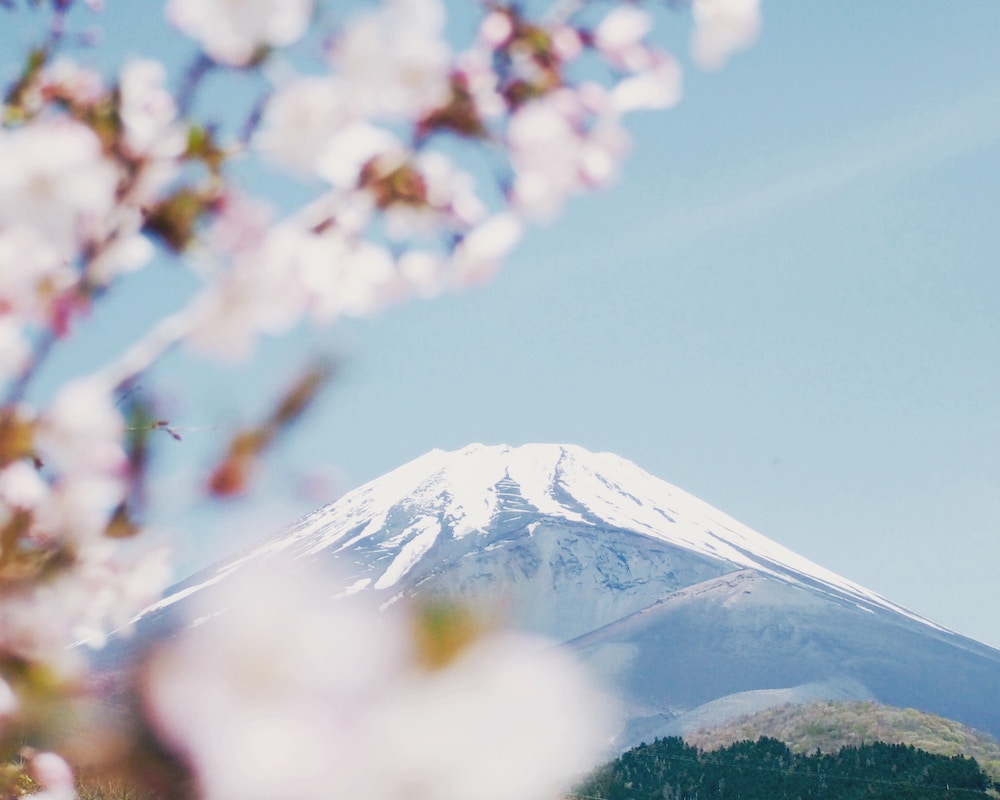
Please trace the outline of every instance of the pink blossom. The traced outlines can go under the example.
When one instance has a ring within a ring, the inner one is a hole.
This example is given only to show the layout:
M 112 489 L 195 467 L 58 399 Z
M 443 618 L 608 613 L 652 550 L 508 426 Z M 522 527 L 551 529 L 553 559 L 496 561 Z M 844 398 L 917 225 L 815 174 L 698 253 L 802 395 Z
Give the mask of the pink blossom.
M 345 90 L 350 93 L 349 101 L 361 116 L 412 119 L 445 103 L 449 96 L 451 51 L 444 37 L 445 9 L 439 0 L 386 0 L 378 10 L 361 14 L 351 20 L 343 34 L 333 42 L 330 57 Z
M 111 386 L 96 378 L 84 378 L 65 383 L 43 416 L 36 438 L 36 444 L 42 460 L 64 478 L 107 476 L 117 482 L 124 473 L 128 462 L 123 449 L 124 421 L 113 404 Z
M 665 54 L 658 54 L 653 57 L 649 66 L 643 70 L 620 80 L 612 90 L 612 102 L 617 112 L 622 113 L 645 109 L 663 109 L 671 107 L 679 101 L 682 93 L 682 75 L 680 67 L 673 58 Z
M 0 130 L 0 231 L 20 226 L 34 230 L 67 258 L 83 244 L 98 237 L 114 205 L 118 176 L 114 165 L 103 157 L 100 141 L 88 127 L 67 119 L 43 119 L 20 128 Z
M 39 752 L 31 755 L 28 760 L 27 771 L 31 778 L 43 787 L 43 791 L 29 795 L 37 800 L 72 800 L 76 795 L 72 769 L 60 756 L 51 752 Z
M 707 69 L 719 69 L 724 65 L 730 54 L 746 47 L 756 39 L 761 24 L 760 0 L 693 0 L 692 9 L 695 26 L 691 41 L 691 51 L 696 64 Z
M 247 64 L 260 49 L 286 46 L 298 40 L 306 31 L 313 9 L 312 0 L 167 0 L 166 15 L 168 21 L 200 44 L 207 55 L 221 63 L 239 66 Z
M 295 78 L 279 88 L 269 100 L 264 112 L 261 130 L 254 140 L 254 146 L 277 163 L 304 175 L 313 174 L 320 156 L 326 151 L 334 134 L 352 118 L 339 84 L 334 78 L 308 76 Z
M 455 250 L 453 258 L 457 281 L 461 285 L 478 284 L 492 277 L 511 250 L 518 244 L 523 233 L 523 225 L 517 217 L 509 213 L 501 213 L 490 218 L 469 232 Z
M 28 342 L 23 334 L 23 327 L 21 321 L 11 316 L 0 316 L 0 385 L 19 374 L 29 361 L 31 350 Z M 4 269 L 0 263 L 0 270 Z
M 516 634 L 496 634 L 482 638 L 441 669 L 429 670 L 415 662 L 413 643 L 401 617 L 383 615 L 351 598 L 335 601 L 300 565 L 271 563 L 266 571 L 252 570 L 227 578 L 228 586 L 196 613 L 197 624 L 154 661 L 145 685 L 155 731 L 193 763 L 206 799 L 269 800 L 276 795 L 295 800 L 329 797 L 362 797 L 378 800 L 428 793 L 443 800 L 499 800 L 510 797 L 551 798 L 591 765 L 605 741 L 608 706 L 569 656 L 546 642 Z
M 175 158 L 182 154 L 186 145 L 186 132 L 184 128 L 176 124 L 176 106 L 172 95 L 166 88 L 166 71 L 162 63 L 149 59 L 134 59 L 127 62 L 121 70 L 119 85 L 120 102 L 119 112 L 123 127 L 124 143 L 131 155 L 142 157 Z
M 642 41 L 652 27 L 652 18 L 648 12 L 629 4 L 622 4 L 614 7 L 603 19 L 594 32 L 594 41 L 596 46 L 609 61 L 617 66 L 632 69 L 637 56 L 641 59 L 641 52 L 644 48 Z

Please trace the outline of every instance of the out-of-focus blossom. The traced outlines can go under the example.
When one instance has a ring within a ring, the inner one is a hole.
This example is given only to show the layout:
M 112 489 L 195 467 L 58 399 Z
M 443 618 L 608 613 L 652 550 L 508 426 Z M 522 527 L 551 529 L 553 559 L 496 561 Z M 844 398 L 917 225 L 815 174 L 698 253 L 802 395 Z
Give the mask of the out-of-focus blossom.
M 665 54 L 656 54 L 648 67 L 642 71 L 625 77 L 614 86 L 611 93 L 613 105 L 618 113 L 624 113 L 647 109 L 663 109 L 671 107 L 680 100 L 682 92 L 682 75 L 680 67 L 673 58 Z
M 229 256 L 259 248 L 264 241 L 274 214 L 269 204 L 236 191 L 230 191 L 223 195 L 216 204 L 218 212 L 208 233 L 207 240 L 214 251 Z
M 508 213 L 501 213 L 490 218 L 469 232 L 456 248 L 453 258 L 457 281 L 465 285 L 481 283 L 494 275 L 502 262 L 519 241 L 523 233 L 523 225 L 515 215 Z
M 479 26 L 478 33 L 478 40 L 487 47 L 494 50 L 506 44 L 514 33 L 514 25 L 510 14 L 499 10 L 493 10 L 485 15 Z
M 15 714 L 19 706 L 18 700 L 13 690 L 7 682 L 0 678 L 0 723 L 11 716 Z
M 396 276 L 392 257 L 384 247 L 362 240 L 348 239 L 336 226 L 318 232 L 296 223 L 287 222 L 272 227 L 258 249 L 238 254 L 226 272 L 205 291 L 197 311 L 197 323 L 188 338 L 189 343 L 202 351 L 237 360 L 248 355 L 258 334 L 282 334 L 307 315 L 324 324 L 343 316 L 363 316 L 379 310 L 396 297 Z
M 0 470 L 0 499 L 4 512 L 11 508 L 33 511 L 39 507 L 48 494 L 48 486 L 40 476 L 38 470 L 33 466 L 24 461 L 15 461 Z M 5 524 L 7 520 L 5 515 L 0 524 Z
M 617 121 L 617 114 L 606 93 L 597 86 L 591 93 L 561 89 L 524 105 L 512 117 L 507 134 L 512 163 L 515 173 L 512 201 L 513 208 L 528 218 L 546 220 L 552 218 L 570 195 L 582 190 L 604 185 L 616 174 L 617 164 L 627 147 L 627 137 Z M 596 98 L 589 108 L 586 104 Z
M 72 675 L 82 667 L 81 652 L 69 645 L 81 643 L 96 647 L 102 646 L 111 631 L 127 627 L 137 612 L 157 598 L 166 584 L 170 573 L 165 550 L 155 550 L 128 557 L 123 557 L 110 539 L 92 539 L 72 549 L 72 563 L 41 581 L 8 588 L 0 605 L 0 652 L 28 660 L 44 663 L 62 675 Z
M 34 782 L 38 783 L 43 787 L 42 791 L 29 795 L 37 800 L 73 800 L 76 796 L 73 773 L 69 765 L 59 756 L 52 752 L 38 752 L 31 755 L 27 762 L 27 772 Z
M 114 478 L 122 476 L 127 466 L 127 460 L 122 445 L 125 424 L 112 399 L 112 387 L 98 378 L 85 378 L 72 381 L 63 386 L 44 415 L 36 437 L 36 444 L 42 460 L 64 477 L 87 475 L 98 475 Z
M 30 359 L 30 347 L 23 334 L 22 326 L 16 318 L 4 315 L 0 320 L 0 386 L 22 371 Z M 3 265 L 0 261 L 0 269 L 3 269 Z
M 108 634 L 113 631 L 127 632 L 137 613 L 160 597 L 171 576 L 168 553 L 164 547 L 126 556 L 121 554 L 109 539 L 88 542 L 80 552 L 77 566 L 72 573 L 63 578 L 62 592 L 66 601 L 73 610 L 72 641 L 99 648 L 105 644 Z
M 17 129 L 0 129 L 0 231 L 23 226 L 35 231 L 67 258 L 88 242 L 95 240 L 101 234 L 105 219 L 114 206 L 118 178 L 115 166 L 103 156 L 100 141 L 90 128 L 68 119 L 43 119 Z
M 166 72 L 162 63 L 149 59 L 133 59 L 125 64 L 121 71 L 119 83 L 119 115 L 123 126 L 124 144 L 130 155 L 141 157 L 176 158 L 182 154 L 186 145 L 186 132 L 183 127 L 176 124 L 176 105 L 172 95 L 166 88 Z
M 206 54 L 219 63 L 237 66 L 247 65 L 262 49 L 286 46 L 300 39 L 306 31 L 313 8 L 313 0 L 169 0 L 166 7 L 166 16 L 169 22 L 199 43 Z
M 449 95 L 450 48 L 444 38 L 445 9 L 440 0 L 386 0 L 380 8 L 352 19 L 343 34 L 333 42 L 330 56 L 351 105 L 359 115 L 399 119 L 414 118 L 446 102 Z
M 329 77 L 307 76 L 294 79 L 277 90 L 268 101 L 263 116 L 262 127 L 254 142 L 256 147 L 277 163 L 307 176 L 312 175 L 319 159 L 329 146 L 331 137 L 344 125 L 351 120 L 351 115 L 337 81 Z
M 355 122 L 337 131 L 328 141 L 326 147 L 319 157 L 316 166 L 318 174 L 332 185 L 339 188 L 353 188 L 357 185 L 362 168 L 375 157 L 389 153 L 403 154 L 405 152 L 399 140 L 388 131 L 366 122 Z
M 645 48 L 642 41 L 652 27 L 652 19 L 649 13 L 632 5 L 622 4 L 612 9 L 603 19 L 594 31 L 594 44 L 608 61 L 617 67 L 630 70 L 634 69 L 637 61 L 641 61 Z
M 334 601 L 306 576 L 287 567 L 230 577 L 231 584 L 200 611 L 199 623 L 154 659 L 144 684 L 154 730 L 193 765 L 205 800 L 241 797 L 247 800 L 268 800 L 277 795 L 294 800 L 328 797 L 364 797 L 377 800 L 410 796 L 432 796 L 446 800 L 551 799 L 590 766 L 606 740 L 607 706 L 569 656 L 548 643 L 517 634 L 493 634 L 474 641 L 443 665 L 433 669 L 419 662 L 414 641 L 399 615 L 385 616 L 350 599 Z
M 761 25 L 760 0 L 693 0 L 692 11 L 695 26 L 692 34 L 691 45 L 692 56 L 698 65 L 707 69 L 720 69 L 732 53 L 746 47 L 756 39 Z
M 49 97 L 57 96 L 64 100 L 71 100 L 74 104 L 89 105 L 97 103 L 105 93 L 105 87 L 99 72 L 91 67 L 85 66 L 65 57 L 60 57 L 42 69 L 36 88 L 41 94 L 29 101 L 29 108 L 34 111 L 38 110 L 42 101 Z

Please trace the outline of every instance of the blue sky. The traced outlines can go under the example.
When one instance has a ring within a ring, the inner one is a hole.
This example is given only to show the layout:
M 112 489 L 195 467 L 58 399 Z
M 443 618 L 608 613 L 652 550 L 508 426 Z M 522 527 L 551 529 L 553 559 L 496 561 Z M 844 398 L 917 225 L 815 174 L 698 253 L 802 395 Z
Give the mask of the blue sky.
M 265 344 L 254 367 L 219 369 L 175 356 L 155 374 L 186 440 L 166 454 L 157 492 L 171 510 L 161 522 L 183 533 L 179 562 L 192 566 L 273 529 L 324 501 L 302 476 L 334 475 L 322 492 L 357 485 L 436 447 L 451 449 L 473 443 L 569 442 L 618 453 L 802 554 L 942 624 L 1000 647 L 1000 269 L 1000 57 L 996 49 L 1000 4 L 986 0 L 813 3 L 764 0 L 764 29 L 757 45 L 716 74 L 687 69 L 685 98 L 674 111 L 632 118 L 634 149 L 615 188 L 574 202 L 553 226 L 532 232 L 495 281 L 476 290 L 396 308 L 378 318 Z M 316 347 L 344 355 L 344 369 L 312 418 L 283 442 L 250 508 L 187 508 L 188 485 L 218 437 L 264 406 Z M 48 380 L 116 352 L 115 338 L 143 328 L 156 308 L 170 308 L 187 289 L 163 269 L 126 288 L 121 301 L 95 313 L 87 351 L 57 358 Z M 150 51 L 178 63 L 190 52 L 177 37 L 153 37 L 136 4 L 111 1 L 105 16 L 109 55 Z M 664 41 L 682 50 L 689 24 L 683 14 L 670 12 Z

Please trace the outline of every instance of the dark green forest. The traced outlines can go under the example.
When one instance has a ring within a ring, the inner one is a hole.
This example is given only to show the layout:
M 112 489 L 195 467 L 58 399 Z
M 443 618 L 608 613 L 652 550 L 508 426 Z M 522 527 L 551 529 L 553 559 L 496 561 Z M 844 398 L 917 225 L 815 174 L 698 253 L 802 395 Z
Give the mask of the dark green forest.
M 909 745 L 874 743 L 843 747 L 835 753 L 794 754 L 783 742 L 769 738 L 742 741 L 714 751 L 703 751 L 673 736 L 635 747 L 598 771 L 576 790 L 578 797 L 612 800 L 819 800 L 940 800 L 944 798 L 985 797 L 994 784 L 982 771 L 974 758 L 934 755 Z

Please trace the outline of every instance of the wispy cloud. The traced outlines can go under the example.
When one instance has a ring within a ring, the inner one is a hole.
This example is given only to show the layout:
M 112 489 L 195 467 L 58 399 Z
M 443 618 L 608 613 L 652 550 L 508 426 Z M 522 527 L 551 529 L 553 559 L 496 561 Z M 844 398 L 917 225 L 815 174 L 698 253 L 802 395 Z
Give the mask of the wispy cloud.
M 980 148 L 1000 139 L 1000 92 L 991 87 L 943 106 L 924 108 L 909 114 L 895 117 L 881 125 L 856 131 L 831 145 L 791 157 L 777 157 L 771 171 L 773 177 L 756 185 L 742 176 L 732 176 L 714 185 L 710 196 L 707 192 L 702 203 L 669 210 L 670 229 L 655 232 L 659 241 L 678 241 L 701 237 L 731 226 L 755 222 L 788 208 L 795 207 L 864 179 L 884 175 L 903 175 L 930 168 L 949 159 Z

